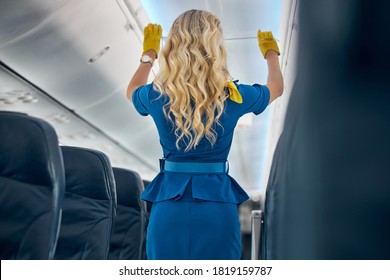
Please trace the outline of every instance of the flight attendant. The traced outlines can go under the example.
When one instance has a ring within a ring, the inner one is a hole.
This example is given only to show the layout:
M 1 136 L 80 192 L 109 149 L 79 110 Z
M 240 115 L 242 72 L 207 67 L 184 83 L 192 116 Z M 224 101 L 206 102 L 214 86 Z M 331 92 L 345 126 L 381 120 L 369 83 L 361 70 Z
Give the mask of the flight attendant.
M 242 115 L 252 112 L 258 116 L 275 99 L 283 93 L 283 79 L 278 62 L 279 49 L 271 32 L 258 32 L 259 47 L 268 64 L 268 77 L 266 85 L 246 85 L 231 81 L 226 62 L 226 54 L 223 35 L 219 19 L 209 12 L 198 10 L 191 10 L 182 14 L 174 21 L 164 47 L 159 54 L 162 32 L 161 25 L 149 24 L 144 31 L 144 49 L 140 65 L 130 82 L 127 91 L 127 96 L 141 115 L 151 115 L 158 130 L 164 158 L 160 160 L 160 172 L 148 186 L 142 195 L 142 199 L 153 203 L 147 233 L 147 259 L 240 259 L 241 251 L 240 225 L 237 205 L 246 201 L 249 197 L 236 181 L 228 175 L 228 164 L 227 159 L 237 121 Z M 146 84 L 154 60 L 159 57 L 159 70 L 152 84 Z

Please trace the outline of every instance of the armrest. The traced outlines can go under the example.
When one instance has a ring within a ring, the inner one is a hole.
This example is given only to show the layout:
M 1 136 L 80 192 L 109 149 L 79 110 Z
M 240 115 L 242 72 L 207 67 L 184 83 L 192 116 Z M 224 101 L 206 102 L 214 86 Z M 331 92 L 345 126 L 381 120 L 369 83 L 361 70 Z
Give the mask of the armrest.
M 260 248 L 261 244 L 261 237 L 262 217 L 262 211 L 260 210 L 252 210 L 251 215 L 251 260 L 257 260 L 261 258 L 261 252 Z

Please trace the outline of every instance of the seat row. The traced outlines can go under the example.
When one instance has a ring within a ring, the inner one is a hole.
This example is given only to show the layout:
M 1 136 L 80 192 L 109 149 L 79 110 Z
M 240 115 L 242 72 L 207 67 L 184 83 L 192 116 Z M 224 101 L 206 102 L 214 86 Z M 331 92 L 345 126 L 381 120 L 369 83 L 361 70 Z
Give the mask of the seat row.
M 59 146 L 57 136 L 52 126 L 43 120 L 21 113 L 0 111 L 0 259 L 145 259 L 145 242 L 147 219 L 146 204 L 140 200 L 140 195 L 145 185 L 137 172 L 121 168 L 112 168 L 109 158 L 103 153 L 95 150 L 76 147 Z

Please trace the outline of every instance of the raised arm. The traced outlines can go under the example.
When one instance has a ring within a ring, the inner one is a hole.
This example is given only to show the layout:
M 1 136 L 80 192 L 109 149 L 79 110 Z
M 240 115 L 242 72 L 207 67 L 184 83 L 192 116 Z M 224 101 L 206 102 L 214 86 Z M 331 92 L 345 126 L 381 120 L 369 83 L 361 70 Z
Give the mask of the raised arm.
M 153 63 L 157 56 L 154 50 L 150 50 L 144 53 L 143 58 L 145 54 L 146 55 L 153 59 L 149 62 L 142 62 L 142 58 L 141 57 L 141 62 L 139 66 L 134 74 L 131 79 L 127 89 L 127 97 L 131 102 L 134 90 L 143 85 L 147 84 L 147 80 L 151 71 Z
M 153 65 L 154 60 L 157 58 L 160 47 L 160 42 L 162 34 L 162 29 L 160 25 L 154 24 L 150 24 L 144 28 L 144 32 L 143 53 L 141 59 L 140 64 L 138 68 L 131 79 L 127 89 L 127 97 L 131 102 L 133 92 L 139 87 L 146 84 L 149 75 Z
M 267 62 L 268 67 L 268 71 L 267 86 L 270 92 L 270 99 L 269 104 L 277 98 L 282 95 L 284 87 L 284 83 L 283 78 L 281 71 L 278 56 L 281 55 L 275 39 L 273 37 L 272 32 L 261 32 L 259 29 L 258 34 L 258 40 L 260 49 L 263 55 Z

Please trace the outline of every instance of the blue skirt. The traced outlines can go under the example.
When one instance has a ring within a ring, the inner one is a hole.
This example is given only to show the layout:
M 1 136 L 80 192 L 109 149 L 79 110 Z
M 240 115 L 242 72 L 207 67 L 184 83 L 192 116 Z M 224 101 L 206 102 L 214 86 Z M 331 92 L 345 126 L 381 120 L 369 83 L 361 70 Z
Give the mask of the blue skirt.
M 146 247 L 147 253 L 147 258 L 151 260 L 239 260 L 241 256 L 241 241 L 239 217 L 237 204 L 220 202 L 206 201 L 192 198 L 191 187 L 188 187 L 183 196 L 178 199 L 174 199 L 163 201 L 153 203 L 147 233 Z

